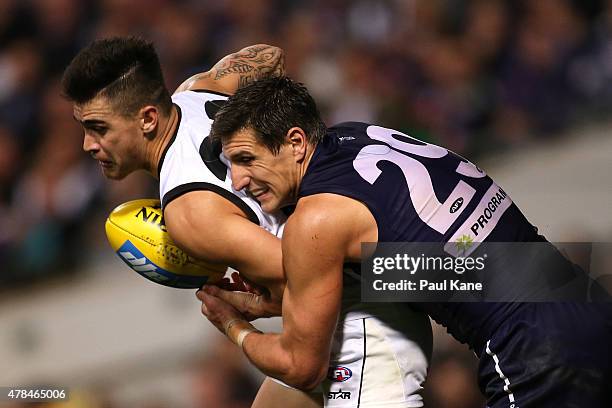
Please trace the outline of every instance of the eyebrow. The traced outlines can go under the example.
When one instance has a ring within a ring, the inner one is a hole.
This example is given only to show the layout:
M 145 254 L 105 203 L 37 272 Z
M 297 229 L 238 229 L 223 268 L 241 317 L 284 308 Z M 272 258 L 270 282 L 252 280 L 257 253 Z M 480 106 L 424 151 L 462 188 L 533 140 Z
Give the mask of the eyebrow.
M 106 125 L 108 123 L 102 120 L 96 119 L 79 120 L 74 114 L 73 116 L 74 120 L 80 123 L 84 126 Z
M 228 156 L 228 158 L 233 159 L 239 158 L 243 156 L 252 156 L 254 155 L 250 152 L 244 150 L 240 150 L 236 152 L 232 152 L 231 155 Z M 227 157 L 227 153 L 225 153 L 226 155 Z

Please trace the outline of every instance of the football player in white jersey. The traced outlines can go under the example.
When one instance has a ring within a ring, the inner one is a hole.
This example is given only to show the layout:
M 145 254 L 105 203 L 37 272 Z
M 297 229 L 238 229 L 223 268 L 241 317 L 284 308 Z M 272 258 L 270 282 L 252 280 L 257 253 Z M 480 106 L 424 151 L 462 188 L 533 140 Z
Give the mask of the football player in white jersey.
M 63 92 L 74 104 L 74 117 L 84 128 L 83 149 L 99 162 L 103 175 L 111 179 L 121 179 L 135 170 L 144 170 L 160 180 L 160 193 L 167 230 L 176 243 L 195 258 L 226 265 L 243 272 L 248 279 L 270 291 L 265 296 L 239 293 L 233 298 L 235 307 L 254 318 L 281 314 L 280 299 L 284 286 L 280 241 L 274 234 L 280 234 L 283 218 L 263 213 L 255 197 L 232 189 L 229 170 L 221 160 L 220 149 L 212 145 L 208 137 L 215 112 L 228 96 L 242 86 L 260 78 L 284 74 L 284 55 L 279 48 L 261 44 L 247 47 L 222 59 L 211 70 L 189 78 L 171 96 L 165 87 L 158 59 L 152 44 L 138 38 L 112 38 L 95 41 L 80 52 L 66 69 L 63 79 Z M 352 406 L 357 389 L 369 377 L 356 373 L 365 361 L 366 334 L 359 329 L 350 329 L 372 312 L 353 308 L 359 301 L 347 302 L 345 323 L 340 323 L 327 387 L 311 393 L 303 393 L 266 378 L 253 405 L 266 408 L 285 407 Z M 369 333 L 370 343 L 394 338 L 380 362 L 394 367 L 393 349 L 400 347 L 413 349 L 414 363 L 396 375 L 397 386 L 402 389 L 404 378 L 418 378 L 419 385 L 425 377 L 431 339 L 427 318 L 415 314 L 414 319 L 402 319 L 403 328 L 392 328 L 377 320 L 376 334 Z M 419 336 L 404 335 L 417 332 Z M 345 401 L 352 392 L 354 397 Z M 377 361 L 372 354 L 371 362 Z

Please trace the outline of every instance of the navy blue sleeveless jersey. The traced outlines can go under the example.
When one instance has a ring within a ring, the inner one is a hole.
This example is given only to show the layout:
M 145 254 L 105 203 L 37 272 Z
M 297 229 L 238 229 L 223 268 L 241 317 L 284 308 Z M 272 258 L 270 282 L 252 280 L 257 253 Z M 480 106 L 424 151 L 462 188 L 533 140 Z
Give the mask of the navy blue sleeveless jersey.
M 322 193 L 333 193 L 349 197 L 364 203 L 377 221 L 379 242 L 440 242 L 446 244 L 445 249 L 452 254 L 457 242 L 470 241 L 475 249 L 479 242 L 533 242 L 543 240 L 501 187 L 476 166 L 459 156 L 441 147 L 422 142 L 398 131 L 364 123 L 348 122 L 329 128 L 327 134 L 316 148 L 300 186 L 299 197 Z M 491 333 L 517 305 L 512 303 L 421 303 L 416 306 L 445 327 L 457 339 L 480 351 Z

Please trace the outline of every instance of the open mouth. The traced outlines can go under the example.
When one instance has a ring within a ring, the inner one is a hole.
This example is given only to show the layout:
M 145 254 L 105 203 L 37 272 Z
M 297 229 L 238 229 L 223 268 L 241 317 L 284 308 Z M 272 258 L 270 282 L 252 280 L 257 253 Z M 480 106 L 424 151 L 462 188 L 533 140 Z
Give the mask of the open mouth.
M 99 163 L 101 167 L 105 168 L 109 168 L 112 167 L 113 163 L 110 161 L 102 160 L 98 160 Z
M 249 192 L 252 197 L 259 200 L 262 196 L 266 195 L 269 191 L 269 189 L 265 188 L 267 189 L 263 189 L 252 191 Z

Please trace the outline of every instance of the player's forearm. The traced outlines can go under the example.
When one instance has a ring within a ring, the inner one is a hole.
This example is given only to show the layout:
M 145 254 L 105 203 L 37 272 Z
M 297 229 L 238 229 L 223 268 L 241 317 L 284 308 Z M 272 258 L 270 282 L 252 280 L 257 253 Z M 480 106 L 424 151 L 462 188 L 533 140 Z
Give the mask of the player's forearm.
M 283 334 L 262 333 L 257 331 L 248 333 L 241 341 L 241 345 L 245 354 L 256 367 L 265 374 L 278 379 L 293 387 L 305 391 L 310 391 L 316 387 L 325 376 L 327 364 L 323 364 L 317 356 L 310 356 L 298 348 L 283 347 Z M 228 337 L 235 343 L 239 342 L 240 333 L 253 327 L 248 322 L 241 322 L 228 329 Z

